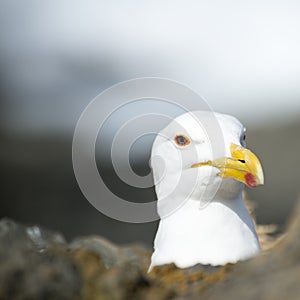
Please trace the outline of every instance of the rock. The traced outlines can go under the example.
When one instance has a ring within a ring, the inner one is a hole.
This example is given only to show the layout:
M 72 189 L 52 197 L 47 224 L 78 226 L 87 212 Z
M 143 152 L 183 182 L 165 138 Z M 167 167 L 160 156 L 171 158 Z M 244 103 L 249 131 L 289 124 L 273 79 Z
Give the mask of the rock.
M 113 243 L 102 237 L 96 236 L 92 236 L 88 237 L 83 237 L 75 239 L 70 245 L 70 249 L 84 249 L 93 253 L 99 256 L 107 269 L 108 269 L 114 266 L 121 266 L 125 263 L 130 263 L 139 265 L 145 272 L 147 271 L 150 263 L 150 252 L 140 246 L 118 246 Z
M 37 226 L 27 227 L 20 225 L 9 219 L 5 218 L 0 221 L 0 243 L 4 245 L 7 244 L 13 244 L 17 243 L 23 247 L 29 250 L 43 251 L 53 244 L 65 244 L 65 238 L 60 234 L 52 231 L 46 230 Z
M 11 299 L 15 300 L 28 299 L 80 299 L 80 288 L 81 282 L 80 275 L 75 265 L 69 257 L 66 251 L 62 246 L 64 242 L 63 238 L 58 234 L 35 227 L 34 229 L 31 227 L 27 228 L 17 224 L 10 220 L 5 219 L 0 222 L 0 299 Z
M 42 228 L 38 226 L 26 227 L 7 219 L 0 220 L 0 300 L 5 299 L 21 300 L 30 299 L 64 299 L 101 300 L 108 299 L 112 300 L 131 299 L 156 300 L 177 299 L 232 299 L 300 299 L 300 203 L 299 203 L 290 222 L 288 232 L 284 238 L 278 239 L 261 255 L 250 260 L 219 267 L 199 265 L 185 269 L 179 269 L 173 264 L 155 267 L 149 274 L 148 271 L 151 252 L 137 245 L 119 246 L 99 236 L 81 237 L 67 244 L 62 235 Z M 273 228 L 263 227 L 263 233 L 267 238 L 267 232 L 273 232 Z
M 79 267 L 83 278 L 82 294 L 83 299 L 138 299 L 140 294 L 143 294 L 145 289 L 149 289 L 150 283 L 147 278 L 146 271 L 149 265 L 149 253 L 140 249 L 133 247 L 118 247 L 114 244 L 101 237 L 92 236 L 77 239 L 70 244 L 71 254 L 74 260 Z
M 102 262 L 105 266 L 107 268 L 109 268 L 119 263 L 120 257 L 120 249 L 115 245 L 104 238 L 96 236 L 92 236 L 90 237 L 85 237 L 76 239 L 70 244 L 70 248 L 74 250 L 83 250 L 83 249 L 87 251 L 95 254 L 95 255 L 100 257 Z
M 65 241 L 62 235 L 44 229 L 38 226 L 26 227 L 4 218 L 0 223 L 0 299 L 11 299 L 15 300 L 40 299 L 73 299 L 95 300 L 104 299 L 167 299 L 172 292 L 156 284 L 154 280 L 148 278 L 147 271 L 149 264 L 150 253 L 142 248 L 135 246 L 129 246 L 119 247 L 100 237 L 86 237 L 77 239 L 69 245 Z
M 194 294 L 202 294 L 198 292 L 204 290 L 209 286 L 225 279 L 227 274 L 231 269 L 233 265 L 229 264 L 225 266 L 218 267 L 214 267 L 209 265 L 205 265 L 199 264 L 195 266 L 189 268 L 183 269 L 178 268 L 173 264 L 169 264 L 167 265 L 154 267 L 154 268 L 149 275 L 149 277 L 154 279 L 155 283 L 163 287 L 167 287 L 171 289 L 175 295 L 183 297 L 190 297 Z

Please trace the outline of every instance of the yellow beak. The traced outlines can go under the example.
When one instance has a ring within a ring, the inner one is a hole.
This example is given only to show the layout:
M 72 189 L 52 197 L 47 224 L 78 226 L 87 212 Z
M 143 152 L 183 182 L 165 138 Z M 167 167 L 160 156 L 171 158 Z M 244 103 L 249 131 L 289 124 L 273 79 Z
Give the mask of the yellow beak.
M 218 168 L 220 171 L 219 176 L 223 178 L 233 178 L 239 181 L 244 183 L 248 186 L 252 188 L 258 185 L 264 184 L 264 179 L 263 170 L 260 162 L 256 155 L 249 150 L 241 146 L 235 144 L 231 144 L 230 149 L 232 157 L 230 158 L 223 158 L 217 159 L 213 161 L 209 161 L 204 163 L 197 163 L 192 165 L 192 169 L 193 168 L 204 166 L 212 166 Z

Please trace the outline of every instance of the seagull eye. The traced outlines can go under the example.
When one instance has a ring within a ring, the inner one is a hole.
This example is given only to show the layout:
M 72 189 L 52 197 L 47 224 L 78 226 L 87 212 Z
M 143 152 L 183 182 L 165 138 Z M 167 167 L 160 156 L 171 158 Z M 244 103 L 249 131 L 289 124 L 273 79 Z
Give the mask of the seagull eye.
M 241 137 L 241 138 L 240 142 L 243 147 L 246 147 L 246 133 L 244 132 Z
M 189 144 L 190 144 L 190 139 L 186 136 L 182 134 L 178 135 L 176 135 L 174 139 L 177 145 L 181 146 L 185 146 Z

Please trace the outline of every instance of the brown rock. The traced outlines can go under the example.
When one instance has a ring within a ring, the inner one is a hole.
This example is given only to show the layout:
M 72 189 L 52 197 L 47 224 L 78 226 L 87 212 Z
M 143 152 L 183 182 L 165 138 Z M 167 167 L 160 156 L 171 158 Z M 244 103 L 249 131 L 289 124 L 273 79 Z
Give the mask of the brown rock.
M 61 235 L 38 227 L 26 227 L 9 220 L 0 220 L 0 299 L 32 300 L 47 299 L 119 300 L 126 299 L 160 300 L 173 299 L 231 299 L 260 299 L 264 300 L 283 299 L 300 299 L 300 201 L 291 219 L 286 236 L 278 240 L 273 238 L 268 241 L 268 251 L 253 259 L 235 264 L 218 267 L 199 265 L 185 269 L 179 269 L 173 264 L 155 267 L 151 272 L 147 273 L 151 253 L 139 246 L 118 246 L 103 238 L 97 236 L 78 238 L 68 246 Z M 268 239 L 268 234 L 273 232 L 272 227 L 260 227 L 263 236 Z

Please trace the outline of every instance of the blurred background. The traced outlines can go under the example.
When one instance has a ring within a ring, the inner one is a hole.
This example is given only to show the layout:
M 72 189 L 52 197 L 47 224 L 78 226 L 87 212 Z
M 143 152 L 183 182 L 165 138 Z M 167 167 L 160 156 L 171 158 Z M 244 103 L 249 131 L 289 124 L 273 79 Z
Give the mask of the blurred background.
M 6 216 L 30 224 L 37 223 L 62 232 L 68 239 L 87 234 L 100 234 L 118 243 L 139 242 L 150 246 L 158 223 L 129 224 L 113 220 L 97 211 L 83 196 L 77 184 L 72 167 L 72 137 L 77 120 L 88 103 L 103 90 L 121 81 L 137 77 L 150 76 L 168 78 L 187 85 L 204 97 L 213 110 L 234 115 L 247 126 L 247 144 L 260 158 L 265 170 L 265 186 L 247 191 L 256 204 L 257 220 L 261 223 L 275 223 L 284 225 L 299 194 L 300 184 L 298 169 L 300 165 L 300 142 L 299 138 L 300 122 L 300 3 L 296 1 L 253 1 L 249 2 L 231 1 L 143 1 L 61 0 L 27 1 L 1 0 L 0 5 L 0 152 L 1 185 L 0 217 Z M 105 161 L 100 173 L 116 193 L 134 201 L 156 199 L 153 189 L 131 189 L 119 180 L 111 169 L 110 161 Z M 151 145 L 149 141 L 139 148 L 143 155 L 136 162 L 133 155 L 131 160 L 137 173 L 144 174 L 148 173 L 147 158 Z M 103 138 L 108 140 L 118 116 L 111 119 Z M 130 112 L 138 112 L 139 108 L 131 107 Z M 125 108 L 123 117 L 130 116 Z M 101 144 L 98 148 L 101 160 Z

